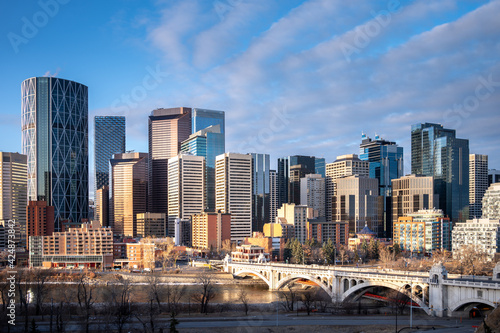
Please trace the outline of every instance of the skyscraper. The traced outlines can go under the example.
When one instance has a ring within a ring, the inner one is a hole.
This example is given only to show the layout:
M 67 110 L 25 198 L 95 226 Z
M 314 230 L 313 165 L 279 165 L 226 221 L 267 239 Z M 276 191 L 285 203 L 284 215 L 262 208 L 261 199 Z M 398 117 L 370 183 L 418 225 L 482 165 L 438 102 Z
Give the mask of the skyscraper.
M 418 175 L 409 175 L 396 179 L 392 179 L 392 208 L 393 212 L 392 221 L 397 222 L 400 217 L 406 216 L 411 213 L 414 213 L 420 210 L 432 209 L 435 207 L 434 200 L 434 186 L 433 177 Z M 391 234 L 386 237 L 392 238 Z
M 115 154 L 110 161 L 111 168 L 110 209 L 110 224 L 115 234 L 134 237 L 137 236 L 137 214 L 147 212 L 147 195 L 148 163 L 148 153 L 125 153 L 123 154 Z
M 252 183 L 252 232 L 262 232 L 264 224 L 270 222 L 270 156 L 267 154 L 263 154 L 251 153 L 252 159 L 252 174 L 253 176 Z
M 482 218 L 482 199 L 485 193 L 488 188 L 488 155 L 470 154 L 469 159 L 469 219 Z
M 270 178 L 270 210 L 269 223 L 275 223 L 276 219 L 278 200 L 277 195 L 278 197 L 277 184 L 277 175 L 276 170 L 270 170 L 270 174 L 269 172 Z
M 112 154 L 125 153 L 125 116 L 94 116 L 94 163 L 95 183 L 94 192 L 109 184 L 109 160 L 114 156 Z
M 376 178 L 379 182 L 379 195 L 382 196 L 384 201 L 383 222 L 384 233 L 386 237 L 392 237 L 392 198 L 392 185 L 391 180 L 399 178 L 404 175 L 403 158 L 403 147 L 398 147 L 396 143 L 385 140 L 376 135 L 374 141 L 363 133 L 360 148 L 360 159 L 369 162 L 369 174 L 370 178 Z
M 251 237 L 252 233 L 252 156 L 232 153 L 226 153 L 216 157 L 216 209 L 222 213 L 231 213 L 231 241 L 243 241 L 245 237 Z
M 181 143 L 189 137 L 191 133 L 191 108 L 179 107 L 178 108 L 158 109 L 152 111 L 149 117 L 149 125 L 148 129 L 149 139 L 149 186 L 148 190 L 149 202 L 149 212 L 160 213 L 168 213 L 168 159 L 177 156 L 181 148 Z
M 168 235 L 174 237 L 176 219 L 188 219 L 194 214 L 199 214 L 203 212 L 205 207 L 205 192 L 204 188 L 205 180 L 205 160 L 203 156 L 196 156 L 185 153 L 181 153 L 177 156 L 169 159 L 168 170 Z
M 0 223 L 6 230 L 9 219 L 15 221 L 15 240 L 18 247 L 25 247 L 27 243 L 26 236 L 27 229 L 26 224 L 27 188 L 27 156 L 18 153 L 0 152 Z M 4 247 L 1 243 L 0 247 Z
M 23 154 L 27 154 L 28 190 L 28 200 L 33 201 L 41 200 L 46 201 L 49 206 L 54 206 L 55 214 L 55 230 L 59 231 L 64 220 L 68 220 L 78 223 L 87 218 L 89 209 L 88 194 L 88 88 L 80 83 L 53 77 L 33 77 L 22 82 L 22 144 Z
M 468 218 L 469 198 L 469 142 L 465 139 L 457 139 L 455 130 L 443 128 L 440 124 L 425 123 L 412 125 L 411 132 L 411 140 L 412 174 L 417 174 L 434 177 L 434 190 L 439 204 L 439 208 L 443 210 L 445 215 L 449 216 L 453 222 L 464 221 Z
M 222 139 L 221 144 L 224 145 L 225 143 L 225 111 L 208 110 L 206 109 L 192 108 L 192 132 L 195 133 L 211 126 L 215 126 L 219 125 L 220 131 L 222 135 Z

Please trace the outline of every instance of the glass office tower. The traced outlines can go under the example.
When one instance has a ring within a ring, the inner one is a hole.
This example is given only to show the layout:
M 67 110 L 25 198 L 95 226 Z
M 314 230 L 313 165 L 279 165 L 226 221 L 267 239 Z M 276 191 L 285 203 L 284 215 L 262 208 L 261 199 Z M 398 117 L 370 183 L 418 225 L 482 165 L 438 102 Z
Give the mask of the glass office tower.
M 113 154 L 125 153 L 125 116 L 95 116 L 94 119 L 94 153 L 95 191 L 102 188 L 104 186 L 109 186 L 109 161 L 113 156 Z
M 398 147 L 396 143 L 382 139 L 377 134 L 373 140 L 363 133 L 360 148 L 360 159 L 369 162 L 369 177 L 378 179 L 379 185 L 379 195 L 383 197 L 384 206 L 383 219 L 383 230 L 378 230 L 384 234 L 378 236 L 392 237 L 392 180 L 404 176 L 403 159 L 403 147 Z
M 454 222 L 461 221 L 465 221 L 469 215 L 468 211 L 469 203 L 469 141 L 465 139 L 457 139 L 455 130 L 443 128 L 440 124 L 425 123 L 412 125 L 411 132 L 411 140 L 412 174 L 417 174 L 434 177 L 434 184 L 435 198 L 439 204 L 439 208 L 443 210 Z
M 252 159 L 252 215 L 252 232 L 262 232 L 265 223 L 270 223 L 270 155 L 264 154 L 251 153 Z
M 60 232 L 62 221 L 67 220 L 78 223 L 87 218 L 89 209 L 88 202 L 88 87 L 79 83 L 54 77 L 33 77 L 22 82 L 22 149 L 28 160 L 28 201 L 43 200 L 55 209 L 55 230 Z

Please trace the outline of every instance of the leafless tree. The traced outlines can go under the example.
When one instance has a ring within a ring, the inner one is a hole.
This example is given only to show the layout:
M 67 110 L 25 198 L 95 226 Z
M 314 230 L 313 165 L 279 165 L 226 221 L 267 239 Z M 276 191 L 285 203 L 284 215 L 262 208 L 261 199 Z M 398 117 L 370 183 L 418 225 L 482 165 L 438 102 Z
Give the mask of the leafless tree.
M 393 262 L 395 257 L 394 255 L 395 254 L 391 252 L 389 248 L 382 244 L 380 247 L 379 252 L 379 259 L 381 263 L 382 263 L 384 267 L 387 267 L 388 263 L 392 263 Z
M 85 332 L 88 333 L 90 329 L 90 320 L 91 312 L 93 309 L 95 298 L 94 291 L 96 287 L 92 282 L 86 275 L 82 275 L 78 283 L 77 298 L 81 313 L 83 314 L 84 318 Z
M 29 331 L 28 330 L 29 316 L 29 297 L 28 292 L 30 279 L 30 275 L 28 271 L 24 269 L 20 269 L 17 274 L 15 282 L 16 288 L 18 292 L 18 296 L 20 301 L 21 314 L 24 315 L 25 323 L 25 332 Z
M 186 293 L 187 287 L 184 285 L 180 285 L 174 281 L 172 282 L 168 282 L 163 288 L 163 294 L 167 304 L 167 312 L 173 312 L 177 313 L 178 312 L 180 300 L 183 298 Z
M 404 310 L 411 301 L 410 297 L 407 295 L 405 291 L 401 291 L 391 290 L 388 294 L 388 298 L 390 302 L 398 313 L 402 314 Z
M 215 283 L 214 277 L 212 273 L 205 271 L 200 274 L 197 279 L 200 285 L 198 292 L 194 292 L 192 295 L 193 300 L 200 303 L 200 313 L 208 313 L 208 305 L 211 300 L 217 295 L 217 289 Z
M 332 298 L 327 294 L 325 292 L 318 288 L 317 290 L 316 288 L 315 302 L 315 306 L 318 310 L 319 311 L 323 313 L 327 313 L 328 307 L 332 305 Z
M 2 301 L 2 311 L 5 311 L 9 301 L 8 295 L 8 291 L 10 287 L 10 283 L 7 282 L 7 270 L 2 271 L 4 272 L 0 272 L 0 294 Z
M 249 299 L 247 291 L 243 288 L 245 287 L 240 287 L 239 293 L 238 294 L 238 298 L 239 300 L 243 305 L 245 311 L 245 315 L 248 315 L 249 305 Z
M 313 290 L 306 290 L 302 295 L 302 304 L 306 310 L 306 311 L 309 316 L 314 307 L 315 300 L 316 294 Z
M 31 272 L 31 277 L 33 288 L 34 299 L 36 315 L 42 314 L 42 321 L 43 319 L 43 305 L 46 297 L 49 292 L 48 286 L 46 283 L 52 271 L 44 271 L 40 269 L 33 269 Z
M 286 311 L 293 311 L 297 300 L 297 295 L 296 291 L 292 289 L 291 285 L 287 285 L 287 290 L 281 290 L 280 293 L 280 299 L 283 299 L 282 303 L 281 303 L 283 307 Z
M 220 250 L 222 256 L 223 255 L 233 252 L 235 248 L 235 244 L 230 242 L 232 241 L 229 239 L 227 239 L 222 242 L 221 252 Z
M 340 245 L 338 251 L 338 255 L 341 261 L 342 265 L 348 260 L 348 252 L 346 246 L 342 245 Z
M 125 325 L 129 320 L 132 314 L 130 297 L 131 295 L 131 285 L 129 280 L 124 279 L 121 283 L 114 283 L 110 289 L 110 296 L 111 306 L 110 310 L 114 317 L 113 323 L 119 333 L 122 333 Z

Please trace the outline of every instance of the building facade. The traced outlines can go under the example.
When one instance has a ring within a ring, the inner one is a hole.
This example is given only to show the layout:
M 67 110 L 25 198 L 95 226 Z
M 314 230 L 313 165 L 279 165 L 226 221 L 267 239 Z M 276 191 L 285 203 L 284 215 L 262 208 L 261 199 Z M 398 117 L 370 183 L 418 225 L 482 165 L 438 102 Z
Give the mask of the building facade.
M 334 244 L 341 245 L 347 245 L 349 236 L 349 222 L 340 222 L 328 221 L 323 217 L 318 217 L 320 218 L 309 219 L 307 223 L 307 239 L 314 240 L 320 244 L 327 242 L 330 238 Z
M 167 225 L 166 218 L 166 214 L 162 213 L 152 213 L 146 212 L 137 214 L 136 218 L 137 224 L 137 237 L 141 237 L 143 238 L 147 237 L 158 238 L 163 238 L 167 236 L 166 233 Z
M 469 157 L 469 218 L 471 219 L 476 218 L 480 218 L 482 215 L 482 199 L 485 193 L 488 188 L 488 155 L 470 154 Z
M 181 148 L 181 143 L 191 135 L 191 108 L 181 107 L 175 108 L 153 110 L 150 115 L 148 121 L 149 164 L 148 180 L 149 184 L 148 191 L 149 201 L 148 199 L 149 212 L 168 214 L 168 159 L 177 156 Z
M 417 174 L 434 177 L 434 188 L 439 208 L 455 222 L 460 221 L 465 221 L 469 215 L 469 141 L 465 139 L 460 139 L 456 138 L 456 131 L 451 129 L 446 129 L 440 124 L 425 123 L 412 125 L 411 132 L 411 142 L 412 174 Z
M 17 247 L 26 247 L 27 243 L 26 235 L 27 229 L 26 213 L 27 199 L 27 156 L 22 154 L 6 152 L 0 152 L 0 224 L 3 230 L 7 230 L 9 220 L 14 221 L 15 239 Z M 3 241 L 0 247 L 4 246 Z
M 392 180 L 404 176 L 403 151 L 403 147 L 399 147 L 395 142 L 385 140 L 376 135 L 374 141 L 363 133 L 359 159 L 369 162 L 369 178 L 376 178 L 379 182 L 379 195 L 383 197 L 384 211 L 383 216 L 384 237 L 391 237 L 392 233 Z
M 500 252 L 500 219 L 493 219 L 483 218 L 481 219 L 472 219 L 465 222 L 455 224 L 452 231 L 452 244 L 454 255 L 459 252 L 465 247 L 473 247 L 476 251 L 485 253 L 491 258 L 493 258 L 495 254 Z
M 192 247 L 199 249 L 211 249 L 219 251 L 222 247 L 224 241 L 231 240 L 231 214 L 209 212 L 205 212 L 200 214 L 196 214 L 192 216 Z
M 488 219 L 500 219 L 500 183 L 493 183 L 486 191 L 483 197 L 482 202 L 482 217 Z
M 416 212 L 423 209 L 430 209 L 435 208 L 434 197 L 434 186 L 433 177 L 429 177 L 420 175 L 409 175 L 396 179 L 392 180 L 392 197 L 393 221 L 398 221 L 399 217 L 407 216 L 408 214 Z
M 300 203 L 301 205 L 305 205 L 312 208 L 318 212 L 318 217 L 326 217 L 325 204 L 325 200 L 326 196 L 325 191 L 325 178 L 318 174 L 309 174 L 300 179 L 300 185 L 301 189 L 300 192 L 301 196 Z
M 175 157 L 169 159 L 168 168 L 168 235 L 172 237 L 175 233 L 175 218 L 188 219 L 194 214 L 199 214 L 205 210 L 205 158 L 202 156 L 196 156 L 185 153 L 181 153 Z
M 231 241 L 241 242 L 246 237 L 250 237 L 252 233 L 252 156 L 232 153 L 226 153 L 216 157 L 216 209 L 218 212 L 231 214 Z
M 293 225 L 294 229 L 294 237 L 297 238 L 300 243 L 304 244 L 308 238 L 308 221 L 317 217 L 317 211 L 314 211 L 314 209 L 306 206 L 301 205 L 297 205 L 292 203 L 293 204 L 284 204 L 277 212 L 277 219 L 280 225 L 285 223 Z M 279 237 L 277 236 L 271 236 L 274 237 Z
M 54 230 L 54 206 L 47 206 L 47 203 L 44 201 L 30 201 L 26 208 L 27 224 L 27 237 L 32 236 L 49 236 L 53 234 Z
M 394 225 L 393 242 L 398 244 L 402 250 L 417 254 L 431 253 L 436 250 L 442 249 L 450 251 L 452 247 L 451 236 L 452 223 L 449 218 L 444 217 L 442 210 L 435 209 L 419 210 L 419 211 L 400 218 Z
M 96 191 L 100 189 L 104 186 L 109 186 L 109 161 L 113 156 L 113 154 L 125 153 L 126 145 L 126 131 L 125 116 L 94 116 L 94 169 L 95 183 L 94 190 Z
M 28 191 L 28 201 L 47 201 L 48 205 L 53 206 L 55 211 L 55 231 L 61 230 L 63 220 L 69 220 L 75 222 L 80 222 L 88 218 L 89 205 L 88 194 L 88 88 L 80 83 L 53 77 L 36 77 L 24 80 L 21 87 L 22 93 L 22 151 L 27 157 Z
M 488 172 L 488 185 L 489 187 L 492 183 L 496 183 L 500 182 L 500 170 L 493 169 L 489 169 Z
M 148 158 L 148 153 L 126 153 L 124 154 L 115 154 L 110 161 L 111 168 L 110 223 L 114 233 L 123 236 L 137 237 L 137 214 L 147 212 Z
M 267 154 L 263 154 L 251 153 L 252 159 L 252 232 L 262 232 L 264 224 L 270 222 L 270 209 L 271 211 L 270 202 L 270 156 Z
M 104 227 L 109 225 L 109 186 L 105 185 L 100 188 L 101 189 L 96 190 L 95 197 L 95 209 L 94 220 L 99 221 L 100 225 Z
M 278 206 L 278 201 L 277 180 L 277 175 L 276 170 L 270 170 L 269 174 L 270 176 L 270 200 L 269 198 L 270 204 L 269 223 L 275 223 L 276 219 L 277 212 Z

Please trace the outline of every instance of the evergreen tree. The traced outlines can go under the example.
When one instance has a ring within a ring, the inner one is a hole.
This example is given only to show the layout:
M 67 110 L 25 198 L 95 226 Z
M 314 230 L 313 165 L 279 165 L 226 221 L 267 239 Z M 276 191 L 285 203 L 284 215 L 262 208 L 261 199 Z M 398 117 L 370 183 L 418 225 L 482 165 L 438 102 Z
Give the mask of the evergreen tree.
M 172 312 L 171 314 L 171 318 L 170 322 L 169 331 L 171 333 L 176 333 L 180 332 L 176 329 L 177 324 L 179 324 L 179 322 L 175 317 L 175 312 Z
M 327 264 L 334 264 L 336 258 L 335 257 L 336 252 L 335 247 L 335 245 L 331 239 L 330 237 L 327 242 L 323 243 L 323 245 L 322 249 L 323 257 Z
M 304 262 L 304 250 L 301 243 L 297 240 L 299 239 L 295 239 L 292 244 L 292 256 L 296 264 L 303 264 Z

